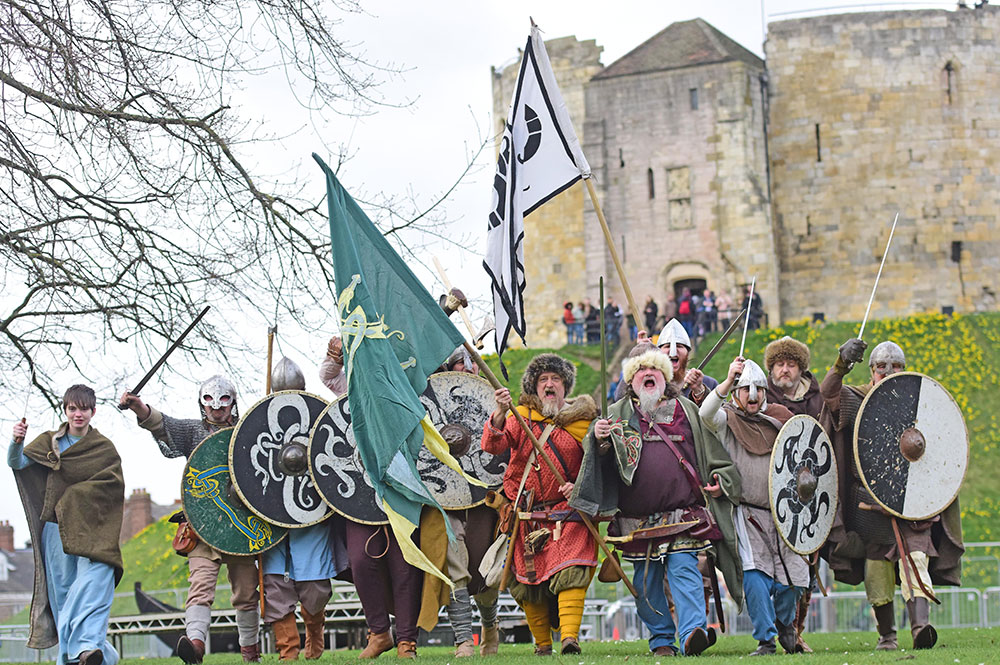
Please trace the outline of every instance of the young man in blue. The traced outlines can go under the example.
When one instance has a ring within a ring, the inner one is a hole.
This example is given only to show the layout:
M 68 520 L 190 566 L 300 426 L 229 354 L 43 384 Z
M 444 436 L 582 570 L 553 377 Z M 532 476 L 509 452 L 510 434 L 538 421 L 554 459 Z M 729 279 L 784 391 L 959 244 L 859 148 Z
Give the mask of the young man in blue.
M 63 408 L 67 421 L 56 430 L 42 433 L 25 446 L 26 422 L 15 424 L 7 464 L 13 469 L 34 546 L 35 576 L 30 615 L 29 647 L 43 649 L 59 643 L 58 665 L 116 665 L 120 656 L 106 639 L 114 588 L 122 576 L 123 566 L 118 542 L 123 517 L 124 485 L 120 459 L 112 442 L 90 425 L 96 409 L 95 391 L 84 385 L 73 385 L 64 395 Z

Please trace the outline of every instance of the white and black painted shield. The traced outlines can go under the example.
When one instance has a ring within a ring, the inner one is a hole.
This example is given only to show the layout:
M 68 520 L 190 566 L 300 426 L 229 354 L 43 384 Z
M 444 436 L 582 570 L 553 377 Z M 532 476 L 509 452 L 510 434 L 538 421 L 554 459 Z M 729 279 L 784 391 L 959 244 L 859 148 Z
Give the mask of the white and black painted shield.
M 787 421 L 778 434 L 771 453 L 769 483 L 769 498 L 771 511 L 778 531 L 790 549 L 799 554 L 808 555 L 820 548 L 827 539 L 833 524 L 838 498 L 838 475 L 835 455 L 828 435 L 816 419 L 807 415 L 797 415 Z
M 317 396 L 301 391 L 280 391 L 266 397 L 251 407 L 238 423 L 230 445 L 229 458 L 233 482 L 239 495 L 250 510 L 272 523 L 289 528 L 297 528 L 315 524 L 330 516 L 330 509 L 317 492 L 308 471 L 309 434 L 313 425 L 327 406 L 327 402 Z
M 348 398 L 344 396 L 331 403 L 322 413 L 316 422 L 310 435 L 309 452 L 309 471 L 317 491 L 333 510 L 353 521 L 368 524 L 388 524 L 387 517 L 377 502 L 376 493 L 366 472 L 357 449 L 350 415 Z
M 925 375 L 913 372 L 900 372 L 882 379 L 866 396 L 860 408 L 855 427 L 854 444 L 855 462 L 862 480 L 874 499 L 891 514 L 910 520 L 928 519 L 943 511 L 957 496 L 967 471 L 969 455 L 969 437 L 960 407 L 940 383 Z
M 466 474 L 484 483 L 487 487 L 473 486 L 452 469 L 446 466 L 424 447 L 418 452 L 417 472 L 432 495 L 442 507 L 449 510 L 470 508 L 484 503 L 487 491 L 501 485 L 510 453 L 498 457 L 481 450 L 481 443 L 484 426 L 495 406 L 495 392 L 488 381 L 472 374 L 461 372 L 443 372 L 430 375 L 427 388 L 420 398 L 431 419 L 449 446 L 451 454 L 459 463 Z

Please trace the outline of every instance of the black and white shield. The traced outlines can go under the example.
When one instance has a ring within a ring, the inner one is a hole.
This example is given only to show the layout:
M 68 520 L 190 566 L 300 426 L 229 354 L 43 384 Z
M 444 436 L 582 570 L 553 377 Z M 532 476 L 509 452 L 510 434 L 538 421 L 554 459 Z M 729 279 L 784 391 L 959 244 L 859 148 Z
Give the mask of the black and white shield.
M 333 510 L 353 521 L 368 524 L 388 524 L 386 514 L 378 504 L 375 490 L 365 470 L 358 451 L 351 422 L 348 397 L 344 396 L 334 401 L 322 412 L 311 432 L 309 447 L 309 471 L 318 492 Z
M 928 519 L 944 510 L 957 496 L 967 471 L 969 456 L 969 437 L 961 409 L 945 388 L 928 376 L 913 372 L 901 372 L 882 379 L 866 396 L 860 408 L 855 427 L 854 442 L 855 463 L 862 480 L 874 499 L 891 514 L 910 520 Z
M 832 527 L 838 501 L 838 481 L 836 458 L 828 435 L 817 420 L 807 415 L 797 415 L 787 421 L 777 435 L 770 459 L 769 490 L 770 509 L 779 533 L 791 550 L 806 556 L 819 549 L 826 540 Z
M 442 507 L 449 510 L 471 508 L 483 503 L 488 490 L 497 488 L 502 482 L 510 453 L 498 456 L 484 452 L 480 447 L 485 424 L 495 406 L 495 393 L 488 381 L 472 374 L 460 372 L 442 372 L 430 376 L 427 389 L 421 396 L 421 401 L 427 409 L 432 421 L 448 444 L 451 453 L 466 474 L 484 483 L 486 487 L 473 486 L 452 469 L 441 462 L 425 447 L 419 451 L 417 462 L 418 473 L 432 495 Z
M 289 528 L 298 528 L 318 523 L 331 515 L 330 508 L 318 494 L 309 475 L 307 458 L 310 430 L 328 404 L 323 399 L 303 391 L 281 391 L 272 394 L 253 405 L 239 421 L 231 442 L 229 456 L 234 485 L 241 498 L 252 511 L 272 523 Z

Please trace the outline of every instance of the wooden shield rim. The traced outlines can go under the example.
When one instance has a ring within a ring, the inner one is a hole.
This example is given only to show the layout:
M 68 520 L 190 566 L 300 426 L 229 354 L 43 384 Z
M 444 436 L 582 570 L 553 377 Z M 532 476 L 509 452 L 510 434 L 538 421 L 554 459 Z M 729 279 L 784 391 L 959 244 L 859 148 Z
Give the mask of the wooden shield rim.
M 327 405 L 317 417 L 317 422 L 322 416 L 330 404 L 321 397 L 307 391 L 287 390 L 273 392 L 257 401 L 247 409 L 236 426 L 230 442 L 228 454 L 229 471 L 233 485 L 238 495 L 250 511 L 267 522 L 289 529 L 303 528 L 321 523 L 333 515 L 330 509 L 319 519 L 308 523 L 283 523 L 261 514 L 246 498 L 238 483 L 233 470 L 233 455 L 235 442 L 241 427 L 251 412 L 261 404 L 278 395 L 291 394 L 303 395 L 315 398 L 322 403 Z M 317 495 L 331 508 L 322 496 L 317 490 Z M 310 475 L 309 479 L 313 481 L 315 489 L 315 482 Z M 312 427 L 309 431 L 311 439 Z
M 312 454 L 308 454 L 308 471 L 315 487 L 317 492 L 323 500 L 330 507 L 332 511 L 353 522 L 361 524 L 374 525 L 385 525 L 389 524 L 388 518 L 382 521 L 371 521 L 358 519 L 357 517 L 350 515 L 339 509 L 325 496 L 320 488 L 320 484 L 316 480 L 312 458 Z M 314 437 L 316 433 L 318 424 L 326 415 L 329 410 L 338 405 L 341 401 L 347 399 L 347 395 L 345 394 L 330 402 L 326 408 L 321 412 L 310 431 L 309 440 L 310 442 L 309 449 L 311 453 Z
M 808 551 L 798 549 L 790 543 L 782 530 L 777 518 L 774 503 L 773 473 L 774 463 L 774 458 L 781 436 L 782 431 L 790 424 L 805 419 L 811 420 L 823 433 L 829 443 L 832 467 L 830 471 L 835 479 L 838 479 L 839 470 L 832 440 L 820 422 L 814 417 L 807 414 L 797 414 L 784 423 L 776 438 L 770 454 L 768 480 L 768 496 L 770 512 L 778 534 L 788 547 L 797 554 L 807 556 L 819 550 L 827 540 L 834 524 L 831 520 L 831 528 L 817 547 Z M 835 482 L 834 487 L 838 490 L 835 494 L 832 509 L 835 518 L 840 499 L 839 494 L 839 482 Z
M 273 526 L 279 526 L 283 531 L 280 537 L 276 538 L 267 546 L 254 553 L 233 552 L 219 548 L 209 542 L 192 522 L 188 522 L 189 525 L 201 541 L 213 549 L 221 553 L 234 556 L 240 556 L 253 557 L 269 550 L 281 542 L 288 535 L 288 530 L 267 520 L 266 521 Z M 181 506 L 185 516 L 188 514 L 185 499 L 184 484 L 185 486 L 185 479 L 190 462 L 190 457 L 210 438 L 228 430 L 233 431 L 236 427 L 224 427 L 210 434 L 200 441 L 192 451 L 185 463 L 184 469 L 181 480 Z M 234 435 L 234 431 L 230 438 L 230 442 Z
M 492 385 L 483 377 L 466 372 L 447 371 L 443 372 L 437 372 L 427 377 L 429 385 L 434 376 L 459 375 L 465 376 L 485 384 L 492 390 Z M 468 505 L 449 507 L 441 506 L 445 510 L 462 510 L 474 508 L 484 504 L 486 500 L 486 496 L 483 499 Z M 502 486 L 502 480 L 497 486 L 487 486 L 489 488 Z M 480 438 L 483 432 L 479 432 Z M 490 419 L 488 415 L 487 421 Z
M 852 449 L 855 467 L 866 491 L 878 505 L 893 516 L 910 521 L 917 521 L 929 519 L 939 514 L 948 508 L 958 496 L 968 472 L 970 453 L 970 443 L 967 424 L 961 408 L 947 389 L 937 380 L 923 373 L 911 371 L 901 371 L 885 377 L 866 394 L 859 408 L 854 427 Z M 905 516 L 884 504 L 872 491 L 861 467 L 858 449 L 858 431 L 864 411 L 871 397 L 884 382 L 893 378 L 902 376 L 915 376 L 931 381 L 941 389 L 955 407 L 962 423 L 965 436 L 965 462 L 962 477 L 953 494 L 941 509 L 927 515 L 918 517 Z

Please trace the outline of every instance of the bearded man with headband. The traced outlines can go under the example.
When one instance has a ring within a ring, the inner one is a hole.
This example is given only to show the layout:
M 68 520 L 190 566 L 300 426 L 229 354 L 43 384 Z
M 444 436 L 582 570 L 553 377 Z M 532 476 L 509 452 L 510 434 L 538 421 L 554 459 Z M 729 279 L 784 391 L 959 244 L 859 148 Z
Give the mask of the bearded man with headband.
M 581 653 L 578 637 L 583 611 L 585 594 L 597 566 L 597 545 L 587 528 L 567 503 L 583 457 L 581 442 L 598 412 L 593 399 L 587 394 L 568 400 L 576 377 L 576 366 L 556 354 L 544 353 L 532 359 L 522 377 L 522 391 L 517 408 L 542 446 L 544 453 L 567 481 L 562 485 L 546 463 L 534 459 L 535 448 L 513 415 L 507 416 L 507 411 L 514 408 L 509 390 L 503 387 L 495 391 L 497 407 L 484 427 L 481 445 L 483 451 L 496 455 L 510 451 L 510 461 L 504 474 L 503 491 L 507 499 L 517 503 L 515 509 L 532 513 L 531 520 L 520 520 L 516 534 L 512 534 L 514 580 L 508 590 L 524 611 L 535 642 L 535 654 L 552 655 L 550 604 L 557 605 L 562 654 Z
M 855 425 L 863 398 L 882 380 L 907 368 L 903 349 L 891 341 L 884 341 L 874 348 L 869 356 L 870 382 L 859 386 L 845 386 L 843 379 L 863 357 L 867 343 L 854 337 L 840 346 L 838 358 L 820 385 L 825 405 L 820 421 L 830 436 L 837 459 L 839 478 L 838 512 L 826 548 L 826 557 L 838 581 L 853 584 L 864 582 L 868 602 L 872 605 L 879 637 L 876 650 L 897 650 L 898 642 L 894 624 L 895 614 L 893 601 L 900 558 L 890 515 L 879 510 L 863 510 L 860 506 L 879 506 L 863 485 L 856 465 L 853 445 Z M 960 585 L 960 557 L 964 551 L 959 504 L 957 498 L 944 511 L 930 520 L 912 521 L 896 518 L 901 538 L 909 549 L 919 580 L 914 586 L 905 575 L 900 575 L 902 594 L 908 610 L 914 649 L 930 648 L 936 643 L 937 633 L 929 621 L 929 600 L 925 591 L 933 584 Z
M 790 549 L 780 536 L 771 514 L 768 493 L 771 454 L 775 439 L 784 423 L 793 416 L 785 406 L 768 403 L 766 398 L 767 378 L 762 369 L 753 361 L 738 357 L 730 364 L 727 379 L 709 394 L 700 408 L 700 418 L 707 428 L 718 434 L 739 471 L 742 491 L 736 513 L 735 524 L 743 573 L 743 590 L 758 646 L 751 656 L 776 654 L 775 636 L 787 653 L 801 652 L 795 622 L 797 600 L 809 583 L 809 569 L 804 559 Z M 731 402 L 724 401 L 731 391 L 734 397 Z
M 609 528 L 609 535 L 631 536 L 631 541 L 619 545 L 624 557 L 634 563 L 633 583 L 638 592 L 636 611 L 650 632 L 649 647 L 654 656 L 698 655 L 716 641 L 715 631 L 707 625 L 698 553 L 712 550 L 738 606 L 742 601 L 740 572 L 732 514 L 740 495 L 740 479 L 731 459 L 715 436 L 700 422 L 696 405 L 678 394 L 678 386 L 671 381 L 673 369 L 669 357 L 651 344 L 638 344 L 624 364 L 623 381 L 628 385 L 627 396 L 610 406 L 607 418 L 598 419 L 584 441 L 585 458 L 569 505 L 589 514 L 620 514 Z M 664 588 L 664 578 L 669 583 L 677 613 L 676 625 L 670 611 Z M 673 524 L 695 522 L 678 530 Z

